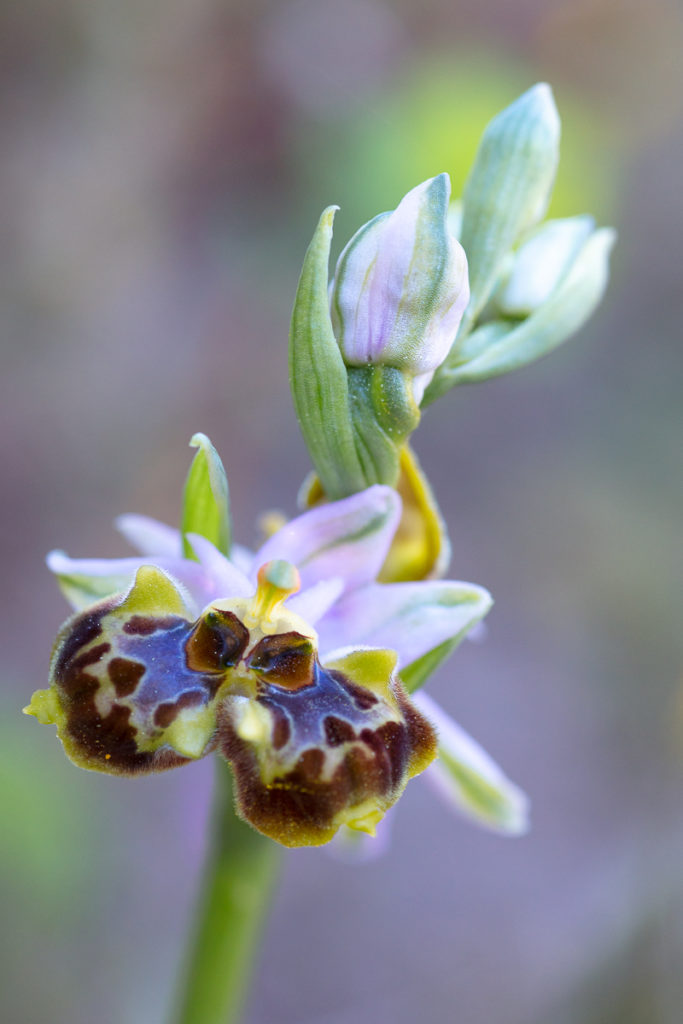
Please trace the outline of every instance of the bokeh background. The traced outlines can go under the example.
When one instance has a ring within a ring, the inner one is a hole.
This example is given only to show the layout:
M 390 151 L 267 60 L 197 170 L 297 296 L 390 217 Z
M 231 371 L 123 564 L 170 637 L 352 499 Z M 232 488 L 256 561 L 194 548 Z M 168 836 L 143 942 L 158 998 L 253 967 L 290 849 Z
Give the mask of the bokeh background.
M 506 841 L 449 815 L 424 785 L 412 783 L 395 816 L 391 850 L 368 865 L 342 864 L 321 850 L 287 854 L 249 1005 L 248 1024 L 410 1024 L 416 1020 L 485 1024 L 679 1024 L 683 1017 L 683 827 L 682 298 L 683 16 L 676 0 L 204 0 L 5 0 L 0 8 L 0 134 L 2 403 L 2 687 L 0 691 L 0 1003 L 6 1024 L 163 1024 L 174 991 L 200 870 L 211 781 L 208 761 L 164 777 L 127 782 L 85 774 L 68 764 L 50 731 L 18 713 L 35 687 L 44 685 L 51 641 L 67 609 L 43 565 L 43 553 L 56 545 L 77 556 L 125 554 L 110 522 L 119 511 L 139 511 L 176 523 L 193 431 L 209 432 L 228 468 L 238 537 L 253 544 L 260 510 L 295 511 L 295 492 L 308 466 L 286 388 L 288 315 L 304 250 L 323 205 L 338 202 L 337 244 L 420 180 L 447 169 L 458 195 L 485 122 L 537 79 L 552 82 L 565 127 L 554 214 L 589 212 L 620 230 L 609 296 L 585 330 L 555 354 L 516 375 L 454 392 L 427 413 L 415 442 L 449 523 L 454 551 L 451 574 L 488 585 L 497 600 L 485 642 L 464 644 L 431 689 L 533 797 L 533 829 L 527 838 Z

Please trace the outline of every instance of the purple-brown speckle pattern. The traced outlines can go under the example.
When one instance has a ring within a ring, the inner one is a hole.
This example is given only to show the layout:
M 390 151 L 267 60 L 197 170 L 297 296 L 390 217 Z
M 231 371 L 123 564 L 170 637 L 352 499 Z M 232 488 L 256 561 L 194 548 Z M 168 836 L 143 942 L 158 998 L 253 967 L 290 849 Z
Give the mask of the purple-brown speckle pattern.
M 329 841 L 349 812 L 375 806 L 383 813 L 398 798 L 409 778 L 420 770 L 435 756 L 436 740 L 432 727 L 410 702 L 396 677 L 389 682 L 392 700 L 382 698 L 337 671 L 327 671 L 314 658 L 309 684 L 294 690 L 262 682 L 256 702 L 269 713 L 272 724 L 271 742 L 262 744 L 242 738 L 239 727 L 240 698 L 227 695 L 218 708 L 218 748 L 235 769 L 237 802 L 239 813 L 257 829 L 286 846 L 316 845 Z M 290 726 L 285 734 L 283 720 Z
M 53 660 L 51 681 L 56 689 L 63 718 L 59 731 L 67 753 L 78 765 L 111 773 L 128 775 L 169 769 L 189 760 L 164 742 L 163 731 L 171 725 L 183 709 L 204 706 L 214 698 L 221 679 L 212 674 L 194 671 L 188 666 L 185 645 L 195 625 L 178 615 L 153 616 L 137 614 L 127 618 L 121 614 L 114 599 L 109 599 L 68 620 L 58 638 Z
M 59 704 L 58 729 L 68 755 L 80 766 L 123 775 L 167 770 L 218 747 L 235 772 L 238 813 L 258 830 L 286 846 L 317 845 L 328 841 L 345 821 L 370 828 L 399 797 L 409 778 L 424 768 L 435 755 L 436 741 L 431 726 L 410 702 L 387 660 L 368 652 L 366 661 L 339 661 L 332 670 L 320 666 L 312 639 L 295 631 L 254 636 L 234 612 L 211 607 L 194 623 L 179 615 L 127 613 L 122 597 L 106 600 L 67 621 L 57 640 L 50 677 Z

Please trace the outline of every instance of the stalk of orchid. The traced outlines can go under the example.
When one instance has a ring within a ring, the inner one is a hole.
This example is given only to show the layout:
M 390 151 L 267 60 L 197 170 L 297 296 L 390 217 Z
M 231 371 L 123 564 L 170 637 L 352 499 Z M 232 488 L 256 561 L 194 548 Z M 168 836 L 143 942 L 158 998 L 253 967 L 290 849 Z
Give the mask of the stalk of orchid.
M 185 986 L 177 1005 L 177 1024 L 219 1024 L 238 1020 L 277 862 L 277 847 L 319 846 L 352 835 L 372 838 L 413 777 L 422 774 L 457 812 L 504 835 L 520 835 L 528 826 L 528 800 L 487 754 L 426 695 L 414 694 L 488 612 L 492 598 L 482 586 L 443 578 L 449 546 L 435 500 L 408 442 L 424 407 L 459 383 L 484 379 L 521 366 L 559 344 L 591 314 L 606 284 L 610 231 L 595 232 L 589 217 L 539 227 L 556 168 L 559 122 L 548 86 L 535 86 L 488 127 L 459 212 L 451 207 L 448 175 L 439 175 L 409 192 L 396 209 L 362 226 L 342 252 L 331 284 L 327 275 L 334 209 L 324 212 L 305 258 L 294 309 L 290 339 L 290 377 L 295 408 L 315 471 L 299 495 L 305 511 L 273 531 L 255 553 L 233 543 L 227 477 L 217 451 L 203 433 L 190 441 L 197 450 L 186 484 L 180 530 L 140 515 L 119 516 L 117 528 L 140 554 L 122 559 L 81 559 L 53 550 L 46 560 L 74 611 L 58 634 L 51 659 L 49 685 L 34 694 L 26 712 L 55 726 L 68 758 L 81 767 L 124 777 L 164 771 L 216 753 L 217 777 L 213 840 Z M 459 219 L 470 268 L 463 247 L 452 232 Z

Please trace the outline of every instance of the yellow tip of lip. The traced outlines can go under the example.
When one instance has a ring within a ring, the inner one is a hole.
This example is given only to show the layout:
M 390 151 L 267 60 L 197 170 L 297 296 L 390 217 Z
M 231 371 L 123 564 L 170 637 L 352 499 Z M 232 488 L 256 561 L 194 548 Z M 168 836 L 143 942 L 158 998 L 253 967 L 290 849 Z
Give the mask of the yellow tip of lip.
M 23 713 L 36 718 L 42 724 L 54 724 L 57 720 L 57 713 L 56 698 L 53 690 L 49 688 L 47 689 L 37 690 L 32 696 L 30 703 L 22 709 Z

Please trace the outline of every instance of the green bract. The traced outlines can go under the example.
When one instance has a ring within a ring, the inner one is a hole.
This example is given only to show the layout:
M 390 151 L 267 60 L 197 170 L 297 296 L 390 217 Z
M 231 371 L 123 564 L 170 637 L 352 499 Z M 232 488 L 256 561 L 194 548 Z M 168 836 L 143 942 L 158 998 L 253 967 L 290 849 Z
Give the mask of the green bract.
M 290 332 L 289 365 L 290 383 L 296 415 L 311 457 L 328 496 L 334 499 L 361 490 L 367 485 L 356 447 L 349 398 L 346 368 L 334 335 L 329 313 L 328 286 L 328 265 L 334 215 L 337 207 L 330 206 L 323 213 L 306 254 L 294 304 Z

